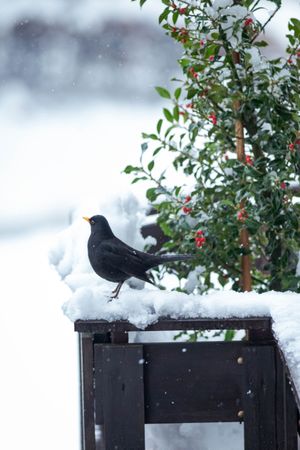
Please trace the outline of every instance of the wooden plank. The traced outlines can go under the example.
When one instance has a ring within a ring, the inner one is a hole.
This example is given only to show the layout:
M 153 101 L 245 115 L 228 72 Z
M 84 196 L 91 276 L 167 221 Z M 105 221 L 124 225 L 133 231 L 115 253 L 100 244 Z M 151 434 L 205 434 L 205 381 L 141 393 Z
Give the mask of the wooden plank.
M 81 446 L 82 450 L 96 450 L 95 432 L 94 411 L 94 390 L 93 367 L 93 338 L 90 334 L 79 333 L 79 353 L 80 375 L 80 389 L 81 411 Z
M 286 435 L 285 431 L 286 427 L 285 406 L 285 374 L 283 364 L 278 352 L 276 351 L 275 369 L 276 373 L 276 420 L 275 424 L 276 430 L 276 436 L 278 449 L 287 450 L 286 445 Z
M 294 393 L 292 391 L 292 387 L 290 382 L 288 378 L 285 373 L 285 422 L 285 443 L 286 445 L 285 450 L 298 450 L 298 442 L 297 433 L 298 423 L 297 425 L 298 420 L 297 407 L 295 401 Z
M 287 376 L 284 363 L 277 349 L 276 350 L 276 423 L 277 445 L 279 450 L 297 450 L 297 408 L 291 385 Z
M 276 439 L 276 429 L 275 384 L 276 380 L 275 369 L 275 351 L 274 346 L 267 345 L 263 346 L 252 346 L 244 347 L 243 352 L 244 379 L 243 400 L 243 409 L 245 450 L 278 450 Z
M 287 375 L 289 383 L 290 383 L 292 392 L 299 412 L 300 414 L 300 394 L 297 390 L 289 368 L 284 355 L 282 351 L 279 346 L 278 342 L 277 341 L 277 346 L 278 352 L 282 361 L 286 375 Z
M 97 366 L 95 378 L 96 404 L 101 404 L 105 446 L 105 450 L 140 450 L 144 449 L 144 396 L 143 373 L 143 346 L 134 344 L 126 345 L 117 345 L 95 344 L 95 359 Z M 103 369 L 99 373 L 99 367 Z
M 242 354 L 243 342 L 213 342 L 208 343 L 172 343 L 144 344 L 144 355 L 145 415 L 146 423 L 180 423 L 226 421 L 238 421 L 238 412 L 241 408 L 241 384 L 243 368 L 237 361 Z
M 179 319 L 161 318 L 155 323 L 151 324 L 144 329 L 139 328 L 125 320 L 110 322 L 102 320 L 77 320 L 74 325 L 75 331 L 95 333 L 121 332 L 136 331 L 153 331 L 186 330 L 199 330 L 224 329 L 269 330 L 271 329 L 271 319 L 268 317 L 253 317 L 249 318 L 211 319 L 206 318 L 184 319 L 186 318 Z

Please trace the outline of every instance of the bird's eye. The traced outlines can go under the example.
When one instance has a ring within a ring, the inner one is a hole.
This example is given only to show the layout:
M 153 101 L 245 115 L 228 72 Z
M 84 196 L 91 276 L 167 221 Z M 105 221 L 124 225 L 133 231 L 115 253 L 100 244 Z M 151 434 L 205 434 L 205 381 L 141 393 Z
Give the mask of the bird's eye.
M 95 223 L 95 222 L 92 218 L 90 221 L 91 226 L 92 225 L 96 224 Z

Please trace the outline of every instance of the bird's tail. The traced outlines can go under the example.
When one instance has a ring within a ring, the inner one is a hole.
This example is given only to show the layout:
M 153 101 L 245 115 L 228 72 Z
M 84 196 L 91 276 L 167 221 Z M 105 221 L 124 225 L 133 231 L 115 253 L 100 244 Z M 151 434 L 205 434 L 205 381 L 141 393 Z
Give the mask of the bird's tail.
M 189 260 L 194 258 L 194 255 L 180 254 L 165 254 L 161 255 L 153 255 L 151 259 L 149 261 L 149 268 L 157 266 L 161 264 L 170 263 L 168 262 L 184 261 Z

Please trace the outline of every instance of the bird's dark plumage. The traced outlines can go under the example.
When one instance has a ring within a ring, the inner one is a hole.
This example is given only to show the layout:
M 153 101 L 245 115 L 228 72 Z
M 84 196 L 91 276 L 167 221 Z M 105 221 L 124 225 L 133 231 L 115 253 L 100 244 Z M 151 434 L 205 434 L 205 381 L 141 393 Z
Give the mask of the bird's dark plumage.
M 185 261 L 194 257 L 190 255 L 155 255 L 139 251 L 129 246 L 123 242 L 114 235 L 106 218 L 100 215 L 96 215 L 90 218 L 84 217 L 91 225 L 91 234 L 88 241 L 88 256 L 92 267 L 99 276 L 109 281 L 118 283 L 117 289 L 112 293 L 115 294 L 112 298 L 117 297 L 124 281 L 132 277 L 154 284 L 150 274 L 147 273 L 148 270 L 158 265 L 174 261 Z

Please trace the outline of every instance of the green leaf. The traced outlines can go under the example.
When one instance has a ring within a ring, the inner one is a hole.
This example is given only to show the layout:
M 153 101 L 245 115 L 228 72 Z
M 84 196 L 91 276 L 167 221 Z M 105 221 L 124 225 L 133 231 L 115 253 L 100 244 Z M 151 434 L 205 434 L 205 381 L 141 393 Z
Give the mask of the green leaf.
M 157 133 L 160 134 L 161 129 L 163 122 L 162 118 L 161 120 L 160 118 L 159 121 L 157 123 L 156 130 L 157 128 Z
M 153 152 L 153 156 L 154 156 L 159 153 L 159 151 L 164 147 L 161 146 L 159 147 L 157 147 Z
M 173 116 L 176 121 L 180 120 L 179 119 L 179 110 L 178 105 L 176 105 L 173 110 Z
M 187 92 L 187 99 L 192 99 L 196 94 L 197 96 L 198 90 L 198 89 L 193 88 L 189 88 Z
M 226 330 L 224 336 L 224 341 L 232 341 L 236 333 L 236 331 L 234 330 Z
M 149 162 L 148 166 L 147 166 L 149 171 L 151 172 L 153 168 L 155 163 L 154 164 L 154 160 L 153 160 Z
M 267 42 L 263 40 L 259 41 L 257 41 L 253 44 L 257 47 L 265 47 L 269 45 L 268 42 Z
M 174 25 L 175 25 L 178 19 L 179 15 L 179 11 L 177 10 L 175 10 L 172 16 L 173 21 Z
M 140 172 L 141 170 L 141 168 L 130 165 L 129 165 L 125 167 L 124 172 L 124 173 L 129 174 L 132 172 Z
M 175 99 L 178 100 L 181 94 L 182 90 L 179 86 L 175 91 L 174 94 Z
M 300 33 L 300 20 L 299 20 L 295 18 L 291 18 L 290 21 L 293 25 L 293 30 L 294 28 L 296 37 L 299 37 Z
M 163 111 L 163 112 L 167 120 L 172 123 L 173 121 L 173 117 L 171 113 L 168 109 L 164 108 Z
M 153 134 L 149 134 L 148 137 L 149 138 L 153 140 L 158 140 L 158 138 L 156 134 L 152 133 Z
M 137 182 L 141 180 L 145 180 L 149 179 L 145 176 L 141 177 L 138 177 L 134 178 L 132 182 L 131 183 L 131 184 L 135 184 Z
M 180 186 L 178 186 L 176 187 L 174 192 L 176 197 L 178 196 L 180 192 L 182 187 Z
M 170 11 L 168 7 L 160 14 L 159 19 L 159 24 L 161 24 L 161 22 L 167 18 L 170 12 Z
M 160 220 L 159 225 L 165 235 L 171 237 L 173 234 L 173 232 L 169 225 L 165 222 L 161 222 Z
M 156 193 L 156 188 L 149 188 L 146 192 L 146 196 L 148 200 L 152 202 L 153 201 L 155 201 L 158 195 L 157 191 Z
M 171 98 L 171 96 L 168 90 L 162 87 L 157 86 L 156 88 L 155 86 L 155 89 L 161 97 L 169 99 Z

